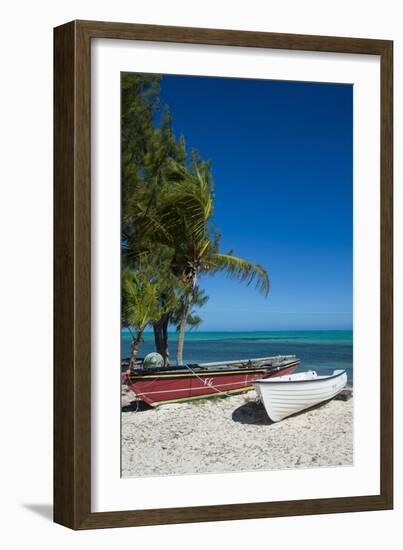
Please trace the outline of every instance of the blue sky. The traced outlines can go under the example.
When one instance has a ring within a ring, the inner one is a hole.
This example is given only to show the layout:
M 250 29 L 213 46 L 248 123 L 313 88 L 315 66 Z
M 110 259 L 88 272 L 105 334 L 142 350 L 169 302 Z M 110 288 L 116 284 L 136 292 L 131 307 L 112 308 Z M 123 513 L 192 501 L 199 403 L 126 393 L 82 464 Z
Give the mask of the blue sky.
M 252 330 L 352 329 L 352 112 L 353 90 L 351 85 L 179 76 L 164 76 L 161 85 L 161 100 L 171 108 L 175 134 L 185 136 L 188 148 L 196 147 L 204 158 L 212 161 L 215 186 L 215 202 L 214 223 L 222 232 L 222 251 L 232 249 L 235 254 L 260 263 L 268 269 L 272 286 L 267 300 L 252 288 L 230 280 L 222 274 L 202 277 L 201 284 L 211 299 L 200 312 L 204 322 L 200 330 Z

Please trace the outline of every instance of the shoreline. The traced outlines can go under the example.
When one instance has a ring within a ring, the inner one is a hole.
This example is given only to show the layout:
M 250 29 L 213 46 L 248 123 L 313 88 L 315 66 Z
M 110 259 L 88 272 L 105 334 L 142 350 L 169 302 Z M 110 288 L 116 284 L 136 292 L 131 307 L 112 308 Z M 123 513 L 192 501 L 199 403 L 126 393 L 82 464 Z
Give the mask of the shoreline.
M 154 409 L 143 406 L 136 410 L 138 404 L 132 391 L 122 385 L 122 477 L 135 477 L 213 473 L 339 466 L 349 466 L 353 464 L 353 408 L 352 387 L 345 395 L 327 402 L 276 423 L 270 421 L 262 404 L 256 402 L 256 392 L 252 390 L 246 393 L 225 398 L 215 397 L 186 403 L 162 405 Z

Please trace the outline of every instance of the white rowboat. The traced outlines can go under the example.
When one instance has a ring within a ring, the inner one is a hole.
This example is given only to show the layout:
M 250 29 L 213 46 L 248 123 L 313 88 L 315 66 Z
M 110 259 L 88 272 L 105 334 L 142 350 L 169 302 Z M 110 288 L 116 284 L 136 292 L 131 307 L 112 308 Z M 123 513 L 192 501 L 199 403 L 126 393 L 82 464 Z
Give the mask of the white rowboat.
M 264 406 L 269 417 L 273 422 L 277 422 L 287 417 L 325 401 L 332 399 L 344 388 L 347 382 L 347 375 L 345 370 L 335 370 L 331 375 L 323 376 L 318 376 L 315 371 L 310 371 L 265 379 L 256 380 L 254 383 L 257 393 Z

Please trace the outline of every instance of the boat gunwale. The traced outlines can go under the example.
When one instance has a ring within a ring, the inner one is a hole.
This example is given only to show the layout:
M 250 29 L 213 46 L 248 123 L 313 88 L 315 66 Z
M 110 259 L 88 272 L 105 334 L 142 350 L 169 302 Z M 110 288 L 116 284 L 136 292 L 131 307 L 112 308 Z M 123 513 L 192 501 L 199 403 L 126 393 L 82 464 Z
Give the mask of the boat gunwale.
M 213 376 L 214 375 L 221 376 L 238 374 L 257 373 L 265 373 L 272 370 L 274 374 L 278 373 L 301 363 L 299 360 L 272 367 L 272 365 L 256 367 L 250 366 L 252 367 L 231 367 L 227 370 L 223 369 L 220 371 L 204 369 L 193 372 L 189 369 L 177 369 L 155 370 L 137 369 L 130 372 L 127 376 L 130 381 L 138 380 L 148 378 L 167 378 L 172 377 L 176 378 L 183 377 Z
M 293 360 L 299 360 L 295 354 L 289 355 L 282 355 L 278 355 L 256 358 L 251 358 L 236 360 L 221 361 L 217 362 L 193 363 L 187 363 L 186 365 L 180 366 L 156 367 L 162 371 L 177 369 L 179 370 L 187 367 L 196 368 L 207 368 L 231 366 L 235 368 L 244 365 L 243 369 L 246 365 L 257 367 L 256 363 L 261 364 L 269 361 L 274 362 L 277 360 L 280 363 Z M 130 358 L 121 359 L 121 365 L 130 365 Z M 136 361 L 142 365 L 144 358 L 140 358 Z M 141 370 L 142 367 L 138 367 L 140 368 L 135 370 Z
M 347 375 L 347 370 L 343 370 L 339 373 L 334 375 L 334 374 L 327 376 L 316 377 L 311 379 L 289 380 L 276 380 L 276 377 L 268 378 L 266 379 L 256 380 L 252 383 L 257 384 L 263 384 L 267 383 L 274 384 L 272 383 L 278 384 L 285 383 L 283 384 L 296 383 L 304 383 L 321 382 L 330 380 L 335 379 L 345 374 Z

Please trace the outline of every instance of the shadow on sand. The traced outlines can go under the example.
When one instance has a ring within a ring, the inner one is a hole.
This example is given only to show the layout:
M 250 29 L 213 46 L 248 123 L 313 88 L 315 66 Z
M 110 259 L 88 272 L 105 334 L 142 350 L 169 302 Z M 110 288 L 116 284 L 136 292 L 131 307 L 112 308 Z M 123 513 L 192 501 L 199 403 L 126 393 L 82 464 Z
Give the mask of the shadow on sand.
M 121 409 L 122 413 L 127 412 L 141 412 L 151 410 L 154 408 L 152 407 L 143 401 L 139 400 L 134 400 L 129 403 L 130 404 L 123 405 Z
M 246 403 L 234 410 L 232 417 L 233 421 L 245 424 L 270 425 L 273 423 L 268 416 L 264 407 L 262 403 L 252 401 L 247 403 Z
M 268 425 L 276 424 L 272 421 L 271 421 L 264 407 L 263 403 L 259 402 L 249 402 L 239 407 L 233 412 L 232 417 L 233 421 L 245 424 Z M 298 412 L 288 417 L 289 418 L 293 418 L 315 410 L 320 408 L 334 400 L 348 401 L 352 396 L 352 390 L 348 388 L 332 399 L 324 401 L 313 406 Z

